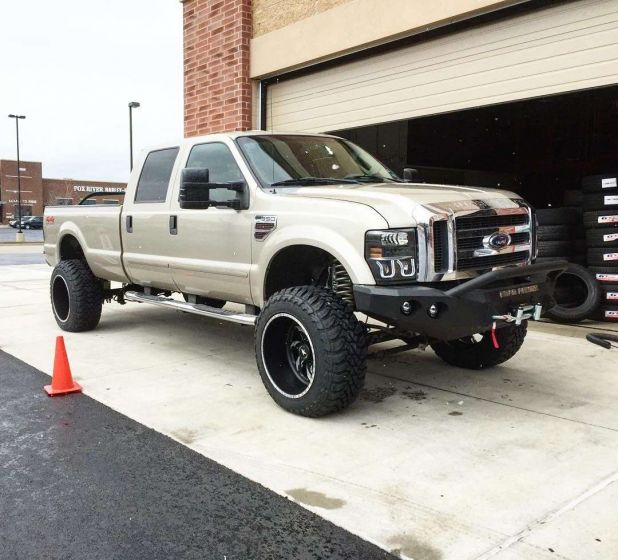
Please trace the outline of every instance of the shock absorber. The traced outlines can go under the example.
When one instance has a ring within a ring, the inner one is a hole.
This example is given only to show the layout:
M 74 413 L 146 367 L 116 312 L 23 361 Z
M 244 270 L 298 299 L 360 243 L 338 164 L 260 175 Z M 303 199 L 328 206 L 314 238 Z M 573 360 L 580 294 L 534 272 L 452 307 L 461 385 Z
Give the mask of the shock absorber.
M 344 301 L 354 305 L 352 282 L 344 266 L 336 259 L 334 259 L 332 264 L 331 275 L 331 282 L 332 288 L 335 294 Z

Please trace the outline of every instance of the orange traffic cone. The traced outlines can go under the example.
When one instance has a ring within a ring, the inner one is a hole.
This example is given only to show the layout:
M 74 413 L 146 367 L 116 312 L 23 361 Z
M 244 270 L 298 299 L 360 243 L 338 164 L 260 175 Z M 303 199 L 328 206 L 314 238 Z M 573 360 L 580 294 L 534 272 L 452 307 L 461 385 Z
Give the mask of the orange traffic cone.
M 56 341 L 55 355 L 54 362 L 54 366 L 51 385 L 45 385 L 44 389 L 49 396 L 56 396 L 76 392 L 81 392 L 82 388 L 79 384 L 73 381 L 64 341 L 63 336 L 57 336 Z

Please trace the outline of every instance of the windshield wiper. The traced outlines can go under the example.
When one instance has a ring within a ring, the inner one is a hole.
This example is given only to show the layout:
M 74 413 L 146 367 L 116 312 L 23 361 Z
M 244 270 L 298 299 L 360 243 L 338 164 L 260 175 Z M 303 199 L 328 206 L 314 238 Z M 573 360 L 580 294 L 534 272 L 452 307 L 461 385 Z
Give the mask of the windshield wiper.
M 367 182 L 381 182 L 390 181 L 399 183 L 402 182 L 401 180 L 389 177 L 384 177 L 379 175 L 371 174 L 360 174 L 356 175 L 347 175 L 346 178 L 351 180 L 360 181 L 367 180 Z
M 357 180 L 348 179 L 312 177 L 308 176 L 309 177 L 294 178 L 275 182 L 271 184 L 271 187 L 282 186 L 307 186 L 323 184 L 357 184 Z

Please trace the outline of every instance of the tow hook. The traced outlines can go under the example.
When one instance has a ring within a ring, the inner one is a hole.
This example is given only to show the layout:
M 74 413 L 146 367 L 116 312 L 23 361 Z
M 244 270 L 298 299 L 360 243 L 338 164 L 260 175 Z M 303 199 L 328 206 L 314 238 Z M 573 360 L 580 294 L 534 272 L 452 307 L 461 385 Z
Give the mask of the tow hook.
M 522 321 L 531 319 L 536 321 L 541 318 L 542 308 L 541 304 L 537 303 L 537 304 L 526 306 L 520 306 L 515 310 L 515 315 L 511 314 L 497 315 L 492 316 L 492 320 L 496 321 L 500 320 L 509 323 L 515 323 L 515 325 L 520 325 Z

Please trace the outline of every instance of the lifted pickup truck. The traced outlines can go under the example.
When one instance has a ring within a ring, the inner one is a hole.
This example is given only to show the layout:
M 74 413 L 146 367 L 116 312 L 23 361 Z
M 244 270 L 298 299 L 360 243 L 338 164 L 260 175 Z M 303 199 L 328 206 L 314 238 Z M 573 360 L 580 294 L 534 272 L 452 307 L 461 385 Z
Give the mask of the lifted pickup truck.
M 536 248 L 534 212 L 514 193 L 495 190 L 405 182 L 355 144 L 332 136 L 246 132 L 186 139 L 180 146 L 165 146 L 144 152 L 131 175 L 123 205 L 96 204 L 45 208 L 45 256 L 53 270 L 50 289 L 54 316 L 60 328 L 73 332 L 94 329 L 99 322 L 104 301 L 141 302 L 255 326 L 255 349 L 260 376 L 273 399 L 286 410 L 312 418 L 341 410 L 356 398 L 364 382 L 368 346 L 390 340 L 404 341 L 397 350 L 431 346 L 437 355 L 452 366 L 483 369 L 506 361 L 519 350 L 526 334 L 527 320 L 539 318 L 543 306 L 551 306 L 554 280 L 567 263 L 533 264 Z

